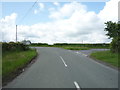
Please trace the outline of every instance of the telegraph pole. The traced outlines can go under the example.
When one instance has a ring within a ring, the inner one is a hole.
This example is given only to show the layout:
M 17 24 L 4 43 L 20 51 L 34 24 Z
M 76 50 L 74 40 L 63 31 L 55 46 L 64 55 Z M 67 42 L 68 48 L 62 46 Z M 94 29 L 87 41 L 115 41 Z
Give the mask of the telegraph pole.
M 82 43 L 83 45 L 83 41 L 82 39 Z
M 17 41 L 17 24 L 16 26 L 16 43 Z

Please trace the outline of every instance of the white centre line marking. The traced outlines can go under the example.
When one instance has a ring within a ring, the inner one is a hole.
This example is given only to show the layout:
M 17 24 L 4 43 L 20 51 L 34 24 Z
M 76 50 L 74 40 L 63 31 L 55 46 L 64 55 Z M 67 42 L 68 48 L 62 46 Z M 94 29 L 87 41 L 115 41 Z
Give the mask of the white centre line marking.
M 87 57 L 89 55 L 84 54 L 80 52 L 76 52 L 77 54 L 81 54 Z
M 76 90 L 81 90 L 80 87 L 76 81 L 74 81 L 75 87 L 78 89 Z
M 61 56 L 60 57 L 65 66 L 66 68 L 67 66 L 67 65 Z

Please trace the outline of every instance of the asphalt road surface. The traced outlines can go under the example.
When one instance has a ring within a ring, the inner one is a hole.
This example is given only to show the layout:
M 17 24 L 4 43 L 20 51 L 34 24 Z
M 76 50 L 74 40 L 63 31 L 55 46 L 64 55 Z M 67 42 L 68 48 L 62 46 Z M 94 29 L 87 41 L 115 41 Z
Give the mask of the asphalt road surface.
M 87 56 L 90 56 L 91 53 L 99 51 L 106 51 L 111 49 L 91 49 L 89 50 L 74 50 L 74 52 L 82 53 L 83 54 Z
M 39 54 L 35 63 L 33 64 L 28 68 L 20 75 L 15 79 L 7 85 L 6 84 L 5 88 L 77 88 L 80 90 L 80 88 L 118 88 L 118 71 L 107 66 L 101 64 L 79 53 L 66 50 L 58 48 L 46 47 L 39 47 L 38 49 L 37 47 L 38 54 Z

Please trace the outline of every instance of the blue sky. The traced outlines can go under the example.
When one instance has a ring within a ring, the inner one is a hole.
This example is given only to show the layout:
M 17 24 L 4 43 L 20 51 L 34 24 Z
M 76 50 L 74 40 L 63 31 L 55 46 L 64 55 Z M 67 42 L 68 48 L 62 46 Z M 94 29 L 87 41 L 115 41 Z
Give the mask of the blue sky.
M 52 19 L 48 18 L 49 13 L 48 9 L 51 8 L 58 8 L 51 2 L 47 2 L 43 3 L 45 8 L 44 7 L 44 11 L 42 11 L 38 14 L 34 14 L 34 10 L 39 8 L 38 3 L 36 3 L 34 7 L 29 11 L 29 10 L 32 6 L 34 3 L 35 2 L 5 2 L 2 4 L 3 8 L 2 11 L 3 9 L 2 17 L 4 17 L 10 15 L 12 13 L 17 13 L 18 17 L 17 15 L 17 20 L 16 22 L 17 24 L 30 25 L 41 22 L 47 22 L 51 20 Z M 82 2 L 82 4 L 87 6 L 87 10 L 90 11 L 94 11 L 95 13 L 99 13 L 101 9 L 102 10 L 104 8 L 105 4 L 105 2 Z M 67 4 L 62 2 L 58 4 L 60 4 L 60 8 L 61 7 L 65 4 Z M 27 11 L 28 13 L 26 16 Z M 25 17 L 23 20 L 24 15 Z

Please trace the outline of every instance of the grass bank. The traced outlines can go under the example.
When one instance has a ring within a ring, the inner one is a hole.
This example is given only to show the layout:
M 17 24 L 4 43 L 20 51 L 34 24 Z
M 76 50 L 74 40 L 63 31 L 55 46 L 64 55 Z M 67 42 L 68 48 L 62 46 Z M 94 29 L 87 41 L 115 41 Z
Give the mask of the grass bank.
M 104 62 L 108 63 L 116 67 L 120 67 L 120 64 L 118 64 L 118 54 L 114 53 L 112 53 L 109 51 L 98 51 L 100 52 L 95 52 L 90 55 L 92 57 L 98 60 L 100 60 Z
M 5 81 L 10 78 L 14 77 L 17 72 L 24 67 L 25 67 L 25 65 L 29 63 L 37 54 L 36 50 L 34 49 L 29 49 L 31 50 L 21 51 L 14 51 L 10 52 L 12 51 L 6 52 L 4 53 L 3 51 L 2 64 L 2 72 L 3 84 L 4 82 Z

